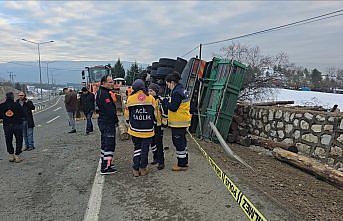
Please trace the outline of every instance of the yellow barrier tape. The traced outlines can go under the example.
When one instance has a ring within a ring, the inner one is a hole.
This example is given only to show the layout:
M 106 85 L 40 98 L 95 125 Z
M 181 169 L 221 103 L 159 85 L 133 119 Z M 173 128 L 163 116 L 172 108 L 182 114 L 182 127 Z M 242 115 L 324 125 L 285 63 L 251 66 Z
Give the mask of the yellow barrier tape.
M 257 209 L 251 202 L 243 193 L 232 181 L 226 174 L 215 162 L 200 145 L 192 135 L 188 132 L 191 137 L 197 145 L 199 149 L 203 155 L 209 162 L 209 163 L 217 175 L 222 181 L 231 194 L 232 196 L 246 215 L 250 221 L 267 221 L 267 220 Z

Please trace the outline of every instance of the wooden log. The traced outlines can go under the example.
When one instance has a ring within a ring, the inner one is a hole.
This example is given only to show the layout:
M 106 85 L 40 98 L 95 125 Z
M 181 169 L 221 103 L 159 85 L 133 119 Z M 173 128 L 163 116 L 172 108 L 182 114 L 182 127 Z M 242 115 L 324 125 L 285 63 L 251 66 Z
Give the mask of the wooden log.
M 252 105 L 257 106 L 270 106 L 281 105 L 294 104 L 294 101 L 274 101 L 272 102 L 265 102 L 255 103 Z
M 248 147 L 251 145 L 251 139 L 247 136 L 243 137 L 239 137 L 238 140 L 239 138 L 238 142 L 240 145 Z
M 340 112 L 340 109 L 338 109 L 338 105 L 336 104 L 331 108 L 330 112 Z
M 248 131 L 249 130 L 243 128 L 239 129 L 239 135 L 243 137 L 246 137 L 248 135 Z
M 280 148 L 274 148 L 273 153 L 274 157 L 281 161 L 283 161 L 295 166 L 309 173 L 314 175 L 318 178 L 322 179 L 332 184 L 341 189 L 343 189 L 343 172 L 341 172 L 321 163 L 317 162 L 315 159 L 300 155 L 284 150 Z
M 237 140 L 237 138 L 234 134 L 230 133 L 229 134 L 227 140 L 229 143 L 235 143 Z
M 233 120 L 239 124 L 243 122 L 243 118 L 241 116 L 235 115 L 233 119 L 235 119 Z
M 234 131 L 238 130 L 238 124 L 236 122 L 232 122 L 231 125 L 231 129 Z
M 127 124 L 121 123 L 118 128 L 119 128 L 119 134 L 120 140 L 128 140 L 130 139 L 130 135 L 128 133 L 128 129 L 126 125 Z
M 256 136 L 251 136 L 251 138 L 252 144 L 263 147 L 267 149 L 272 150 L 275 148 L 280 148 L 294 153 L 298 153 L 298 148 L 293 144 L 288 144 L 280 142 L 273 141 L 268 139 L 266 139 Z

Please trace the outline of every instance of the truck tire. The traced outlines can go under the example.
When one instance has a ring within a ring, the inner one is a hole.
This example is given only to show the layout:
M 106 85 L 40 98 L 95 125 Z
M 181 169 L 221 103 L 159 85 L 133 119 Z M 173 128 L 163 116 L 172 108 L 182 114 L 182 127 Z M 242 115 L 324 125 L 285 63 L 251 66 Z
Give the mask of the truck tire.
M 187 61 L 183 59 L 178 57 L 176 62 L 175 65 L 175 66 L 174 70 L 180 73 L 180 75 L 181 75 L 184 69 L 187 64 Z
M 151 66 L 151 70 L 157 70 L 158 66 L 159 66 L 159 62 L 153 62 Z
M 159 61 L 159 62 L 158 66 L 161 67 L 167 67 L 174 68 L 175 66 L 176 60 L 167 58 L 161 58 Z
M 157 74 L 157 70 L 152 69 L 150 73 L 151 76 L 156 76 Z
M 174 69 L 170 67 L 159 67 L 157 70 L 157 71 L 156 75 L 159 76 L 164 77 L 168 75 L 169 74 L 173 73 Z

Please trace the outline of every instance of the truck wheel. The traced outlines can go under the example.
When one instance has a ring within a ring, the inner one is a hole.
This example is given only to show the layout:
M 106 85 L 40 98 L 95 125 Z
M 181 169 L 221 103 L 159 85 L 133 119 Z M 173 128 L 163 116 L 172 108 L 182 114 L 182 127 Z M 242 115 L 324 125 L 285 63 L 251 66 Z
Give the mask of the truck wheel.
M 174 68 L 175 66 L 176 60 L 167 58 L 161 58 L 159 61 L 159 67 L 167 67 Z
M 159 66 L 159 62 L 153 62 L 151 66 L 151 70 L 157 70 L 158 66 Z
M 164 76 L 163 77 L 167 76 L 167 75 L 172 73 L 174 70 L 173 68 L 167 67 L 159 67 L 157 70 L 157 76 L 162 76 L 160 77 Z

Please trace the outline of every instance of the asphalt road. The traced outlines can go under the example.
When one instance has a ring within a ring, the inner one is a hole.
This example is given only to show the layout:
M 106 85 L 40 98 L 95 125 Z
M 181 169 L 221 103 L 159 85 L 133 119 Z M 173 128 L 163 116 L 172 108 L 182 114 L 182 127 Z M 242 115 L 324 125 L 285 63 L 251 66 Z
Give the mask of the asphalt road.
M 0 220 L 82 220 L 86 209 L 91 187 L 95 172 L 98 151 L 97 145 L 89 145 L 91 142 L 96 144 L 98 137 L 96 134 L 87 136 L 82 132 L 83 122 L 78 122 L 77 127 L 80 132 L 76 134 L 68 134 L 67 118 L 63 106 L 62 98 L 58 104 L 45 111 L 36 113 L 34 117 L 36 122 L 35 135 L 35 141 L 36 151 L 25 152 L 21 155 L 26 159 L 21 164 L 8 163 L 6 150 L 4 142 L 3 130 L 1 128 L 0 173 Z M 51 120 L 59 116 L 56 120 L 52 121 Z
M 171 171 L 171 167 L 176 160 L 170 137 L 170 132 L 166 130 L 165 144 L 171 148 L 166 151 L 166 168 L 160 172 L 153 166 L 149 167 L 151 171 L 149 176 L 134 178 L 131 173 L 131 160 L 133 149 L 131 141 L 117 141 L 115 157 L 115 163 L 119 172 L 106 178 L 95 176 L 98 164 L 99 146 L 100 142 L 98 129 L 95 122 L 96 131 L 87 137 L 84 132 L 84 121 L 77 121 L 77 134 L 68 134 L 67 118 L 61 98 L 58 103 L 47 110 L 35 114 L 36 127 L 35 132 L 36 151 L 23 152 L 24 162 L 17 164 L 8 162 L 3 133 L 1 129 L 0 170 L 0 220 L 84 220 L 86 211 L 90 211 L 92 220 L 227 220 L 238 221 L 247 219 L 241 210 L 193 143 L 189 142 L 190 156 L 190 171 L 176 173 Z M 269 202 L 246 189 L 245 194 L 254 195 L 253 200 L 265 213 L 270 220 L 289 220 L 285 212 L 274 206 L 273 202 Z

